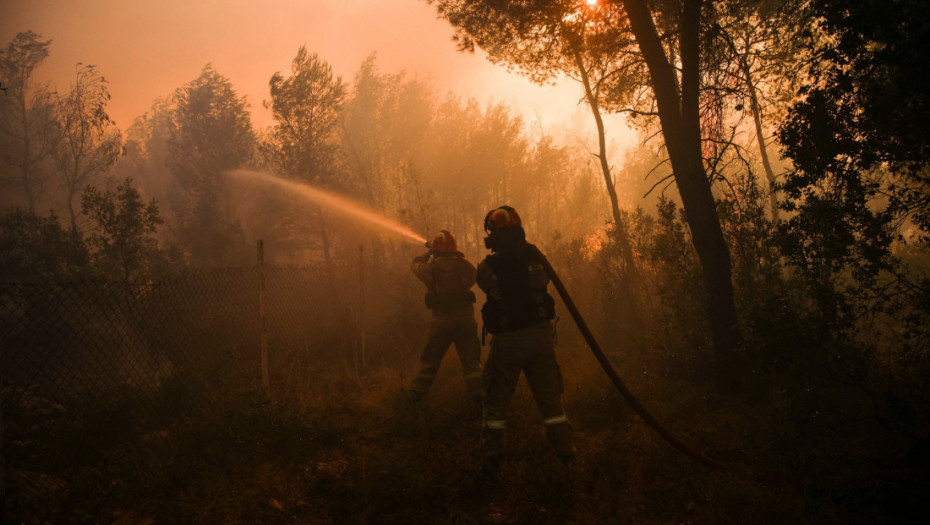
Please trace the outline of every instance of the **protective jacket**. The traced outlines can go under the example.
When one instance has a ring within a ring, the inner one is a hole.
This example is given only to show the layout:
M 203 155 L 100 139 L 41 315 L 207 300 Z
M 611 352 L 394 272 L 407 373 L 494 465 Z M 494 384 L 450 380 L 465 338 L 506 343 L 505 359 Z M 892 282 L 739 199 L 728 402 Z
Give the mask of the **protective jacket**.
M 412 263 L 411 268 L 414 273 L 427 287 L 425 301 L 427 308 L 432 310 L 434 319 L 443 319 L 474 318 L 474 311 L 475 295 L 470 289 L 476 282 L 476 269 L 464 256 L 461 252 L 454 252 L 448 253 L 438 252 L 433 254 L 432 260 L 425 260 L 421 257 L 415 258 Z
M 524 242 L 508 249 L 504 248 L 486 257 L 479 265 L 477 283 L 487 296 L 487 301 L 482 309 L 482 317 L 486 331 L 493 334 L 517 330 L 536 325 L 555 318 L 554 300 L 547 292 L 549 277 L 541 263 L 537 260 L 528 244 Z
M 427 307 L 433 312 L 427 341 L 420 358 L 419 372 L 412 386 L 413 391 L 419 395 L 426 394 L 434 381 L 444 356 L 450 345 L 454 345 L 462 366 L 466 386 L 470 395 L 480 403 L 481 387 L 480 357 L 481 347 L 478 337 L 474 311 L 475 295 L 470 289 L 476 281 L 476 268 L 459 252 L 433 252 L 431 260 L 428 254 L 413 259 L 411 270 L 426 285 L 427 291 L 425 299 Z

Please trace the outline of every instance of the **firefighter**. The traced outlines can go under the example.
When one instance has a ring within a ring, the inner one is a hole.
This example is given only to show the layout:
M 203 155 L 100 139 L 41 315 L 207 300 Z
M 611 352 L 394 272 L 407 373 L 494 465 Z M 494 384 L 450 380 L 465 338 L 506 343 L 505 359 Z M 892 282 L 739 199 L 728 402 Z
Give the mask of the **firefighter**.
M 427 394 L 436 376 L 443 358 L 450 345 L 454 344 L 462 366 L 467 390 L 472 400 L 476 414 L 480 417 L 482 404 L 480 360 L 481 346 L 478 337 L 473 305 L 476 299 L 471 289 L 476 280 L 476 269 L 457 248 L 455 239 L 449 231 L 443 229 L 426 245 L 431 248 L 428 252 L 414 258 L 411 267 L 415 275 L 426 285 L 427 291 L 425 298 L 426 306 L 433 312 L 427 343 L 420 358 L 420 370 L 412 385 L 414 401 L 421 401 Z
M 553 298 L 547 292 L 549 277 L 526 240 L 520 217 L 512 207 L 502 206 L 492 210 L 486 215 L 484 227 L 488 235 L 484 242 L 491 252 L 478 266 L 477 283 L 488 298 L 481 310 L 485 331 L 491 334 L 490 353 L 484 366 L 483 380 L 484 396 L 484 416 L 482 426 L 482 448 L 485 455 L 485 476 L 496 477 L 504 444 L 507 412 L 521 372 L 525 375 L 534 398 L 540 411 L 547 435 L 562 463 L 570 469 L 575 463 L 571 428 L 561 403 L 563 385 L 561 372 L 555 356 L 553 319 L 555 315 Z

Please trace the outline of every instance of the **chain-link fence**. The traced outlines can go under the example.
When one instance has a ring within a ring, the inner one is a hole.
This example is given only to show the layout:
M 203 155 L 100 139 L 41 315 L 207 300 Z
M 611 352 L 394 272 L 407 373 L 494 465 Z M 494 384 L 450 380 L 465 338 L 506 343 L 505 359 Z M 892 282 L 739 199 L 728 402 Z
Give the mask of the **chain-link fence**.
M 262 340 L 266 340 L 268 386 L 273 397 L 295 399 L 318 377 L 331 377 L 360 365 L 365 343 L 364 296 L 369 295 L 392 302 L 392 312 L 404 309 L 393 304 L 394 296 L 383 289 L 364 291 L 358 267 L 327 270 L 315 267 L 288 268 L 265 266 L 261 272 L 256 268 L 188 271 L 142 285 L 103 281 L 27 283 L 0 283 L 0 502 L 0 510 L 37 508 L 60 492 L 69 469 L 87 460 L 88 450 L 110 450 L 119 443 L 167 428 L 180 417 L 197 417 L 263 388 Z M 397 280 L 385 279 L 390 289 L 399 289 Z M 369 330 L 392 331 L 381 323 Z M 263 339 L 261 317 L 262 309 L 266 319 Z
M 167 378 L 179 376 L 211 396 L 223 388 L 261 387 L 259 274 L 254 268 L 189 272 L 141 286 L 110 282 L 90 281 L 67 283 L 0 283 L 0 382 L 6 394 L 27 391 L 33 396 L 66 406 L 88 400 L 121 396 L 124 392 L 158 388 Z M 286 361 L 326 346 L 333 330 L 326 330 L 345 320 L 345 310 L 324 272 L 316 268 L 268 268 L 264 271 L 268 345 L 276 350 L 271 365 L 281 369 L 295 365 Z

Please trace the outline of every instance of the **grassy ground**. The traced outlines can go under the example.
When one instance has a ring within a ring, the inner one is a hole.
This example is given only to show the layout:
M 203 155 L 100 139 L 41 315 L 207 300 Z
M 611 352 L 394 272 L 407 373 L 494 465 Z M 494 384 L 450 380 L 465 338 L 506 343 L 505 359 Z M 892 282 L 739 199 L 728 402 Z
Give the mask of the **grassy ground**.
M 840 462 L 805 443 L 762 404 L 721 403 L 708 385 L 633 374 L 626 378 L 648 407 L 682 439 L 714 457 L 767 471 L 808 472 L 775 485 L 710 470 L 674 450 L 646 426 L 616 394 L 584 347 L 559 348 L 566 386 L 564 401 L 574 427 L 579 464 L 570 478 L 552 454 L 526 383 L 522 380 L 513 402 L 506 457 L 497 484 L 482 481 L 479 457 L 479 424 L 471 413 L 457 361 L 450 352 L 425 407 L 412 403 L 404 391 L 415 370 L 411 367 L 369 369 L 357 379 L 348 378 L 343 368 L 322 369 L 301 395 L 270 401 L 257 394 L 240 393 L 208 408 L 185 402 L 184 392 L 171 394 L 174 417 L 161 422 L 138 419 L 131 411 L 111 411 L 102 417 L 55 423 L 63 438 L 49 451 L 69 460 L 70 467 L 45 475 L 8 468 L 10 523 L 360 523 L 396 524 L 625 523 L 803 523 L 906 522 L 918 516 L 926 481 L 863 481 L 836 467 Z M 106 434 L 122 427 L 121 438 L 93 439 L 95 429 Z

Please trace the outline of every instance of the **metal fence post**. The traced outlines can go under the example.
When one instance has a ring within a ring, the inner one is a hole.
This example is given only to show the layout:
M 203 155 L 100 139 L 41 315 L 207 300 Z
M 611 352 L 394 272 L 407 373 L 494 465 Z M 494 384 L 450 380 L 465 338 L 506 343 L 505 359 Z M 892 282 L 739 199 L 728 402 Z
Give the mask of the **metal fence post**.
M 359 297 L 360 301 L 359 308 L 360 340 L 360 354 L 361 366 L 364 370 L 366 366 L 366 310 L 365 269 L 364 248 L 364 244 L 359 244 Z
M 257 264 L 259 284 L 259 305 L 260 327 L 261 363 L 262 384 L 266 394 L 270 391 L 268 363 L 268 347 L 267 336 L 266 313 L 266 295 L 264 273 L 264 261 L 263 240 L 257 240 Z

